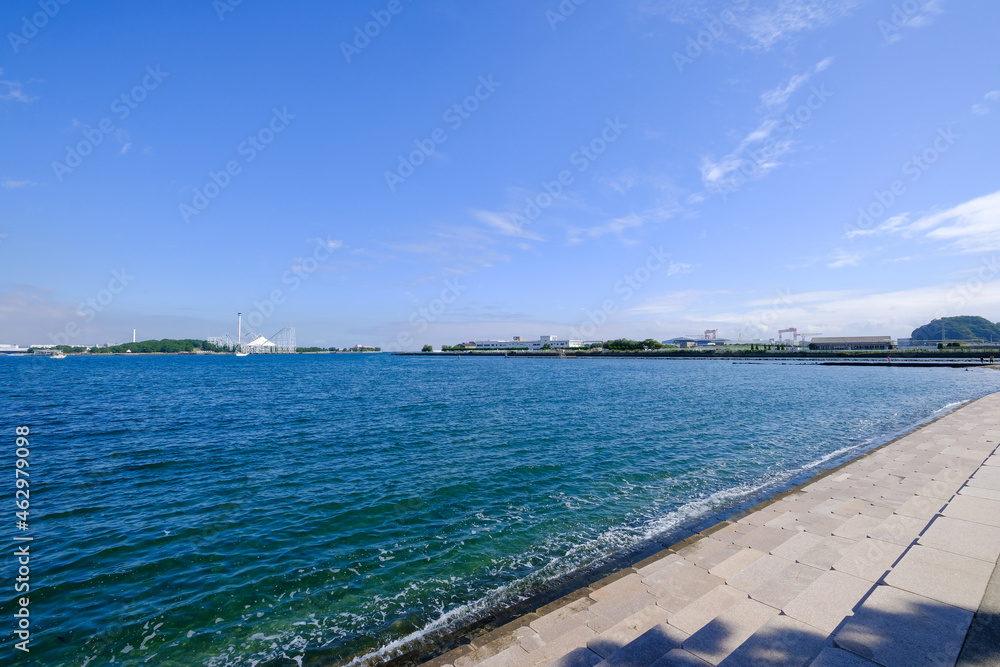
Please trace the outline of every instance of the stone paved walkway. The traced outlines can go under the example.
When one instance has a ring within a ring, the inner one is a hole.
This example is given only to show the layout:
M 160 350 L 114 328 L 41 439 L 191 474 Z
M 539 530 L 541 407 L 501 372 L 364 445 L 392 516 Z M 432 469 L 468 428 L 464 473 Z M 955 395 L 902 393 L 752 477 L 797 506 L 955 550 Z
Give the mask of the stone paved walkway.
M 440 667 L 559 665 L 588 667 L 645 666 L 766 665 L 828 667 L 955 665 L 1000 553 L 1000 393 L 979 400 L 808 483 L 544 607 L 425 664 Z M 962 666 L 1000 664 L 1000 639 L 993 637 L 993 648 L 979 646 L 979 661 L 962 660 Z M 982 610 L 976 624 L 997 620 Z

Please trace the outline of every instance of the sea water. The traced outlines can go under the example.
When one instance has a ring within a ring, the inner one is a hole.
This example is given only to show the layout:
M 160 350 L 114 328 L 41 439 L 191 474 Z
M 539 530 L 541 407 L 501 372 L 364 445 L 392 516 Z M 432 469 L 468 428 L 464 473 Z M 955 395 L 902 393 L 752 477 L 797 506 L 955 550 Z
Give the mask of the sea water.
M 20 665 L 259 665 L 283 656 L 300 664 L 307 652 L 340 660 L 384 655 L 414 638 L 510 603 L 561 577 L 887 441 L 963 403 L 1000 389 L 1000 373 L 988 369 L 828 367 L 811 364 L 655 359 L 524 359 L 331 354 L 325 355 L 0 358 L 0 416 L 6 477 L 2 606 L 0 628 L 11 655 L 17 597 L 30 597 L 30 653 L 16 653 Z M 26 532 L 15 527 L 15 429 L 30 427 L 30 513 Z M 14 593 L 17 536 L 30 536 L 30 593 Z

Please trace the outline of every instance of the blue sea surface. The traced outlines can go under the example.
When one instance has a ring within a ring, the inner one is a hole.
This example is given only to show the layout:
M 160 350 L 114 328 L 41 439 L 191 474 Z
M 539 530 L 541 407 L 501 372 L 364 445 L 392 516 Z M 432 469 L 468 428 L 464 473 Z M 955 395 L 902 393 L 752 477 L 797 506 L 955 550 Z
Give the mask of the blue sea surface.
M 8 466 L 6 536 L 31 535 L 31 653 L 16 656 L 19 665 L 258 665 L 282 656 L 301 662 L 307 651 L 336 656 L 385 656 L 415 637 L 516 600 L 544 584 L 887 441 L 959 405 L 1000 389 L 1000 373 L 987 369 L 853 367 L 672 359 L 523 359 L 370 355 L 277 355 L 269 356 L 139 356 L 0 359 L 2 465 Z M 13 476 L 16 426 L 30 426 L 30 531 L 15 530 Z M 0 635 L 12 636 L 17 564 L 13 546 L 4 549 Z

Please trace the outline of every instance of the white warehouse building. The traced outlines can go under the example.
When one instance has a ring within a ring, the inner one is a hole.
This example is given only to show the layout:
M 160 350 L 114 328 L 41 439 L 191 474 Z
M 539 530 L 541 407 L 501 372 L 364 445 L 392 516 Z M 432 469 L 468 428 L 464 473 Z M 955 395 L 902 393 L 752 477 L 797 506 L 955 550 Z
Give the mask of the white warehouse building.
M 499 350 L 508 349 L 528 349 L 532 351 L 537 351 L 542 349 L 546 344 L 552 349 L 559 349 L 578 348 L 583 347 L 583 340 L 557 340 L 556 336 L 552 335 L 540 336 L 537 341 L 526 341 L 522 336 L 515 336 L 510 340 L 479 340 L 475 341 L 476 349 L 484 349 L 488 350 L 493 349 Z

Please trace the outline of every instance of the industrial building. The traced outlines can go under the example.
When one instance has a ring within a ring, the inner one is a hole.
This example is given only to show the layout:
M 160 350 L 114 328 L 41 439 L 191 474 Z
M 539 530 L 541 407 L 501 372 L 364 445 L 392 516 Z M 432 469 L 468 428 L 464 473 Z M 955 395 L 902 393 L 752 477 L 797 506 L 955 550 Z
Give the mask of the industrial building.
M 550 349 L 558 349 L 579 348 L 583 347 L 583 340 L 557 340 L 555 335 L 540 336 L 537 341 L 526 341 L 522 336 L 515 336 L 510 340 L 484 340 L 474 341 L 475 349 L 495 350 L 514 349 L 526 349 L 537 351 L 548 345 Z
M 674 345 L 680 348 L 689 348 L 711 346 L 721 346 L 730 343 L 730 339 L 720 338 L 704 338 L 678 337 L 672 339 L 661 341 L 663 345 Z
M 886 350 L 891 350 L 893 346 L 891 336 L 862 336 L 858 337 L 816 337 L 811 339 L 809 348 L 818 350 L 839 351 Z

